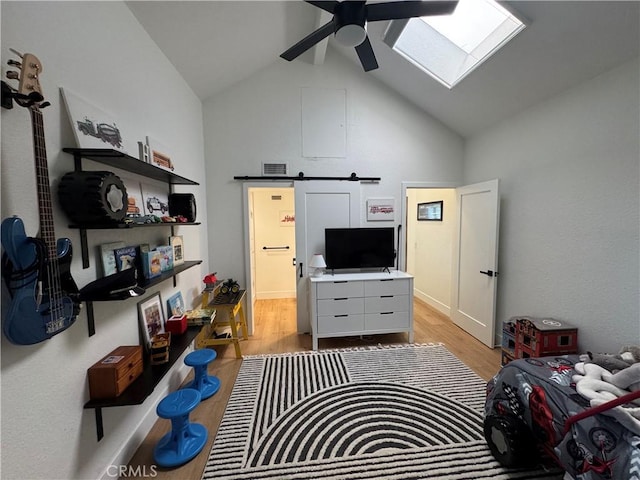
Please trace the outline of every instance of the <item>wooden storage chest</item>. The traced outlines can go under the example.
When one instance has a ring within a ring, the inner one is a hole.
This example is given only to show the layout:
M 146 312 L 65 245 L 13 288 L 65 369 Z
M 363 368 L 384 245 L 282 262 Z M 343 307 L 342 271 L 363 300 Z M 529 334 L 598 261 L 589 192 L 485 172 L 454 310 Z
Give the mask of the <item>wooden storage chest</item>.
M 143 358 L 141 345 L 135 346 L 120 346 L 101 359 L 88 369 L 88 374 L 90 398 L 93 400 L 97 399 L 114 398 L 118 396 L 136 379 L 143 373 Z

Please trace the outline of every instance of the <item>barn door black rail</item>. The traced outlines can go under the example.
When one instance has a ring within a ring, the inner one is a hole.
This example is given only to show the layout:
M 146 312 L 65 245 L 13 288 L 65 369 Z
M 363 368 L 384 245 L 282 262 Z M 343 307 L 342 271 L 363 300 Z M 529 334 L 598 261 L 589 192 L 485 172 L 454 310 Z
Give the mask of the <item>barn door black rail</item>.
M 303 172 L 299 172 L 297 176 L 234 176 L 234 180 L 240 180 L 244 181 L 253 180 L 263 180 L 267 181 L 280 180 L 295 180 L 299 181 L 324 180 L 353 181 L 376 182 L 380 181 L 382 177 L 358 177 L 354 171 L 349 177 L 336 177 L 314 176 L 306 177 Z

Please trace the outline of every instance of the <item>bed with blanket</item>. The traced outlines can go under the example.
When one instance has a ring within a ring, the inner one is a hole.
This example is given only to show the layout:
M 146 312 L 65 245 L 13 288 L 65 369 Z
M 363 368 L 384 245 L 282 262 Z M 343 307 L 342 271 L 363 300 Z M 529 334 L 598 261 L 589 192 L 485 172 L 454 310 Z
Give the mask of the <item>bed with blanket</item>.
M 494 456 L 505 466 L 520 466 L 533 463 L 540 449 L 557 462 L 567 473 L 564 477 L 584 480 L 608 479 L 619 480 L 640 480 L 640 366 L 623 370 L 625 378 L 621 385 L 622 376 L 613 377 L 620 372 L 613 372 L 593 363 L 586 363 L 577 355 L 521 359 L 510 362 L 488 383 L 484 426 L 485 436 Z

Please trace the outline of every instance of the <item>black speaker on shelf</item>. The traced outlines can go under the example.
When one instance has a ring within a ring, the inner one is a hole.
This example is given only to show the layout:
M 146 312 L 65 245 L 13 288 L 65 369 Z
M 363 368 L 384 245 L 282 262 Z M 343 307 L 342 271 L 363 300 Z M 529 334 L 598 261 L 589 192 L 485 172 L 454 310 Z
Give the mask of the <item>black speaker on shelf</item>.
M 169 216 L 184 216 L 188 222 L 195 222 L 196 218 L 196 204 L 194 195 L 190 193 L 173 193 L 169 195 Z

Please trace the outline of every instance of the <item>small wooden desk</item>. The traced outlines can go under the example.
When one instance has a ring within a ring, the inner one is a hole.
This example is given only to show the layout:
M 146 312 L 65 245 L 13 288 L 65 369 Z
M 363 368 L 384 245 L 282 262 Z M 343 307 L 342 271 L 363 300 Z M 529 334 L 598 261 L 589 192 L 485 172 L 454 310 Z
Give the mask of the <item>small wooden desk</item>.
M 205 325 L 196 338 L 196 348 L 203 348 L 215 345 L 221 345 L 233 343 L 235 348 L 236 358 L 242 358 L 239 342 L 240 339 L 239 335 L 238 326 L 243 329 L 242 339 L 248 340 L 248 331 L 243 306 L 246 290 L 241 290 L 236 293 L 220 294 L 216 295 L 211 301 L 208 294 L 203 294 L 203 308 L 215 308 L 217 312 L 215 319 L 210 325 Z M 224 326 L 230 326 L 231 330 L 231 338 L 214 338 L 214 332 L 216 327 L 221 327 Z M 227 315 L 220 315 L 223 313 Z

